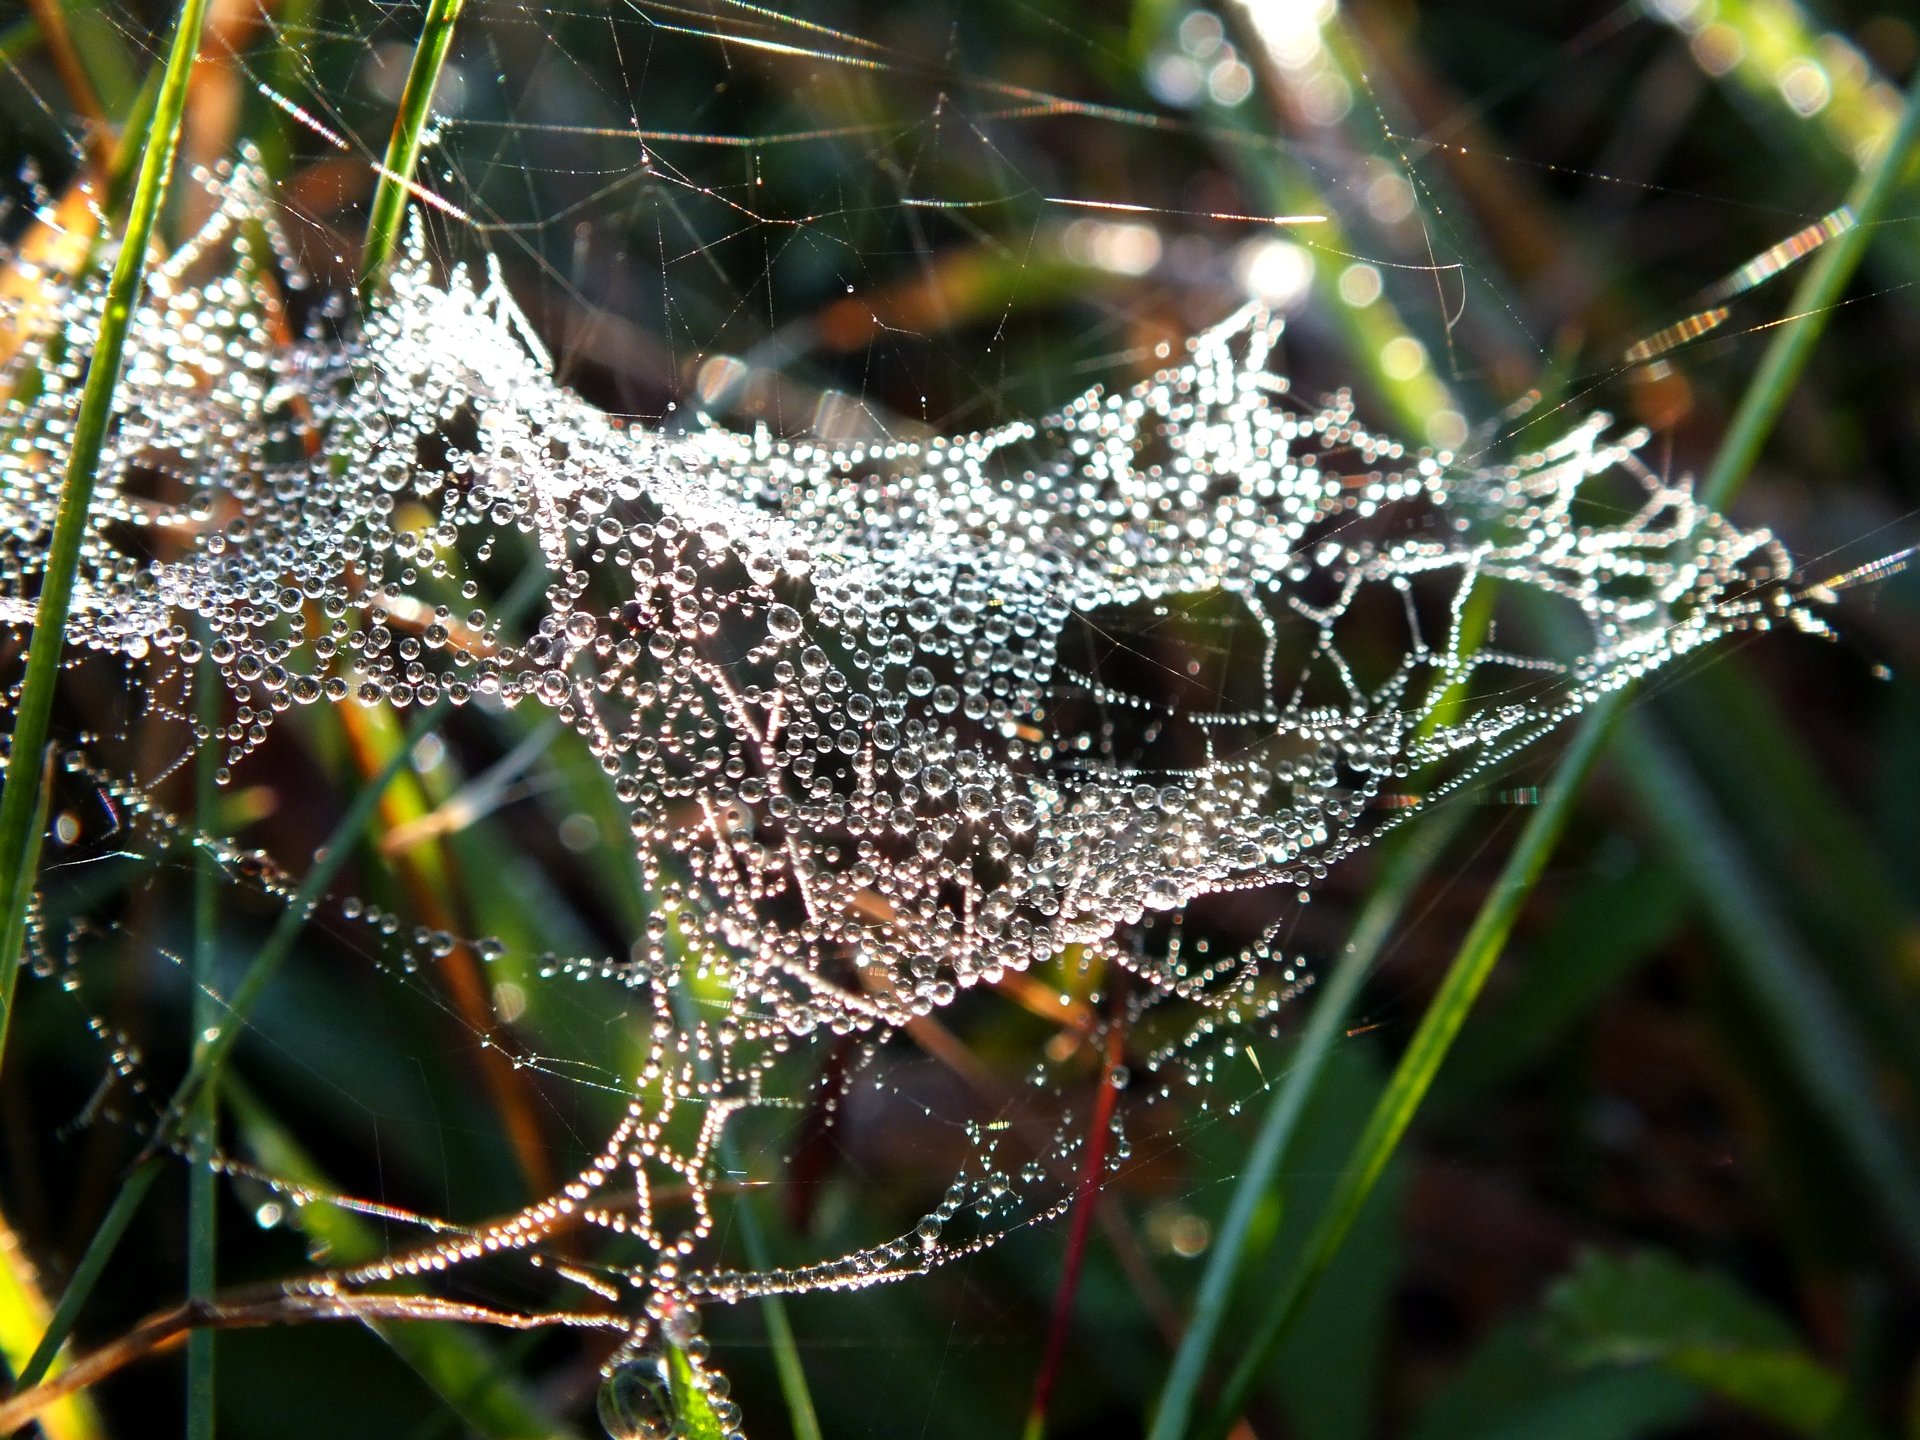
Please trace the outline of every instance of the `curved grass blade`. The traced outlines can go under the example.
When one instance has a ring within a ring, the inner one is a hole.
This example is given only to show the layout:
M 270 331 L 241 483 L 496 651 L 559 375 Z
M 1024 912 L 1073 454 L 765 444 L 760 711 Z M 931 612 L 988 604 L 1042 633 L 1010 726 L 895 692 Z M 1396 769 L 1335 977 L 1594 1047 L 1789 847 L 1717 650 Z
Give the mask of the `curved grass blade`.
M 28 651 L 0 805 L 0 883 L 7 887 L 0 903 L 0 934 L 12 936 L 31 901 L 34 875 L 23 870 L 38 802 L 41 761 L 46 742 L 79 559 L 125 347 L 142 292 L 146 257 L 171 174 L 188 86 L 210 0 L 183 0 L 157 99 L 74 428 L 61 497 Z M 20 956 L 12 950 L 0 957 L 0 1056 L 3 1060 Z

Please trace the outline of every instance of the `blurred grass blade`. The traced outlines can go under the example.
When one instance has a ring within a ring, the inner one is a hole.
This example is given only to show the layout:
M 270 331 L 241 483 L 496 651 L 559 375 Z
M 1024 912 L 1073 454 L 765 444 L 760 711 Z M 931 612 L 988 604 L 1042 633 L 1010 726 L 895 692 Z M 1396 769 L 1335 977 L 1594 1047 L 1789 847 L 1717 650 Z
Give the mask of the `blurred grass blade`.
M 782 1394 L 795 1440 L 822 1440 L 822 1433 L 785 1304 L 777 1295 L 762 1303 L 763 1318 L 775 1363 Z M 748 1231 L 742 1226 L 743 1238 Z
M 49 1309 L 33 1266 L 21 1242 L 4 1217 L 0 1215 L 0 1361 L 11 1375 L 14 1365 L 25 1360 L 30 1346 L 35 1346 L 49 1325 Z M 47 1440 L 97 1440 L 103 1433 L 91 1400 L 86 1395 L 75 1395 L 50 1405 L 37 1419 Z
M 776 1294 L 769 1294 L 759 1304 L 794 1440 L 822 1440 L 822 1433 L 784 1299 Z M 749 1263 L 760 1272 L 772 1271 L 772 1258 L 750 1189 L 743 1189 L 734 1206 L 733 1219 Z M 733 1171 L 740 1168 L 732 1142 L 723 1139 L 720 1152 L 723 1164 Z
M 1211 1353 L 1224 1320 L 1233 1283 L 1241 1271 L 1259 1210 L 1293 1141 L 1303 1113 L 1363 985 L 1413 893 L 1465 819 L 1466 806 L 1443 807 L 1409 832 L 1388 859 L 1382 876 L 1358 918 L 1351 940 L 1328 980 L 1310 999 L 1310 1017 L 1240 1172 L 1184 1332 L 1152 1418 L 1148 1440 L 1179 1440 L 1186 1432 Z
M 1784 1429 L 1833 1440 L 1866 1432 L 1849 1414 L 1846 1378 L 1808 1353 L 1781 1318 L 1720 1273 L 1692 1271 L 1671 1256 L 1653 1250 L 1618 1259 L 1593 1250 L 1550 1290 L 1543 1308 L 1543 1344 L 1560 1363 L 1577 1370 L 1655 1366 L 1758 1414 Z
M 1643 807 L 1672 851 L 1682 856 L 1696 879 L 1697 898 L 1725 943 L 1736 974 L 1769 1024 L 1776 1044 L 1854 1163 L 1911 1263 L 1920 1271 L 1920 1171 L 1887 1124 L 1873 1075 L 1862 1055 L 1853 1030 L 1823 980 L 1793 942 L 1792 931 L 1707 798 L 1666 739 L 1644 718 L 1624 726 L 1620 742 L 1626 771 Z
M 1676 759 L 1710 794 L 1727 827 L 1736 832 L 1755 882 L 1761 889 L 1800 900 L 1796 919 L 1802 935 L 1819 935 L 1818 968 L 1843 1003 L 1851 1022 L 1901 1078 L 1909 1095 L 1920 1100 L 1920 1014 L 1914 1006 L 1920 975 L 1884 957 L 1899 955 L 1912 941 L 1912 926 L 1887 864 L 1901 849 L 1877 845 L 1847 813 L 1822 772 L 1823 766 L 1736 657 L 1728 657 L 1664 699 L 1662 724 L 1677 747 Z
M 423 30 L 415 51 L 390 138 L 371 210 L 361 265 L 362 286 L 370 291 L 380 285 L 398 246 L 435 88 L 451 45 L 454 29 L 465 0 L 429 0 Z
M 1824 919 L 1849 931 L 1862 948 L 1894 949 L 1904 942 L 1911 924 L 1889 862 L 1899 851 L 1889 852 L 1849 814 L 1823 770 L 1822 759 L 1788 722 L 1777 701 L 1739 655 L 1730 655 L 1666 698 L 1666 715 L 1695 765 L 1710 779 L 1744 832 L 1817 867 Z M 1756 776 L 1764 778 L 1764 792 L 1752 783 Z
M 386 787 L 407 763 L 412 744 L 441 720 L 448 705 L 445 700 L 421 713 L 408 732 L 407 743 L 397 749 L 384 769 L 356 794 L 268 936 L 254 956 L 242 980 L 220 1009 L 220 1022 L 198 1048 L 162 1120 L 157 1141 L 165 1141 L 169 1130 L 181 1124 L 203 1087 L 210 1083 L 245 1027 L 245 1021 L 292 948 L 293 943 L 331 881 L 366 832 Z
M 107 133 L 107 119 L 96 90 L 68 29 L 60 0 L 28 0 L 28 7 L 39 23 L 40 32 L 47 54 L 73 108 L 83 121 L 87 134 L 87 145 L 91 158 L 103 168 L 109 157 L 111 141 Z
M 69 1336 L 86 1301 L 165 1160 L 155 1154 L 144 1159 L 124 1180 L 109 1210 L 92 1237 L 79 1265 L 69 1280 L 43 1336 L 16 1380 L 15 1393 L 24 1393 L 45 1379 L 59 1350 Z
M 1642 967 L 1667 948 L 1693 912 L 1693 891 L 1662 857 L 1643 856 L 1619 871 L 1598 863 L 1584 882 L 1556 897 L 1553 918 L 1534 935 L 1528 949 L 1548 962 L 1521 967 L 1508 976 L 1488 1033 L 1451 1057 L 1440 1081 L 1451 1100 L 1479 1099 L 1545 1061 L 1574 1038 L 1575 1030 Z
M 38 799 L 40 772 L 81 550 L 127 340 L 142 294 L 145 262 L 172 170 L 188 86 L 209 0 L 183 0 L 167 61 L 74 426 L 55 526 L 48 548 L 44 576 L 31 632 L 0 804 L 0 884 L 5 885 L 0 935 L 13 936 L 31 900 L 34 876 L 24 871 Z M 0 957 L 0 1057 L 3 1061 L 20 956 L 12 951 Z

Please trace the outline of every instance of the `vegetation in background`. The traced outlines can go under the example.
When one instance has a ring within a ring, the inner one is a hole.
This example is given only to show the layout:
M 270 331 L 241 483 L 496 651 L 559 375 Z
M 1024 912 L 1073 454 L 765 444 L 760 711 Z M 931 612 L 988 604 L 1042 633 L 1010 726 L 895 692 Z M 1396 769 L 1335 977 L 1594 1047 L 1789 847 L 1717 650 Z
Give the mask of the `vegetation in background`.
M 272 173 L 281 224 L 324 295 L 384 269 L 408 198 L 441 261 L 496 255 L 571 384 L 640 424 L 679 425 L 695 404 L 748 429 L 978 429 L 1151 369 L 1155 355 L 1262 288 L 1292 308 L 1285 358 L 1303 392 L 1353 387 L 1363 415 L 1439 445 L 1526 444 L 1602 407 L 1655 428 L 1654 457 L 1715 481 L 1753 466 L 1734 515 L 1776 527 L 1819 580 L 1914 541 L 1920 170 L 1897 139 L 1919 38 L 1900 12 L 1710 0 L 1593 12 L 1577 6 L 1275 6 L 1296 28 L 1270 33 L 1241 6 L 821 6 L 804 30 L 745 17 L 292 0 L 263 9 L 212 0 L 181 143 L 199 165 L 256 146 Z M 1059 1314 L 1068 1318 L 1039 1433 L 1197 1435 L 1236 1371 L 1258 1435 L 1920 1435 L 1920 1249 L 1912 1184 L 1920 1085 L 1920 594 L 1909 573 L 1844 597 L 1837 646 L 1776 634 L 1632 696 L 1620 746 L 1588 731 L 1571 743 L 1592 781 L 1549 752 L 1332 873 L 1291 929 L 1323 983 L 1294 1007 L 1290 1062 L 1139 1141 L 1072 1252 L 1067 1224 L 1033 1230 L 922 1281 L 705 1314 L 705 1335 L 755 1433 L 848 1436 L 1016 1434 Z M 85 1352 L 201 1289 L 209 1246 L 221 1294 L 381 1249 L 379 1216 L 315 1219 L 241 1176 L 217 1188 L 217 1227 L 180 1164 L 141 1158 L 153 1105 L 108 1084 L 95 1011 L 166 1081 L 216 1068 L 181 954 L 229 987 L 272 971 L 202 1123 L 261 1169 L 378 1198 L 391 1175 L 474 1217 L 521 1204 L 587 1128 L 573 1095 L 476 1048 L 453 987 L 404 995 L 236 893 L 213 923 L 183 874 L 45 869 L 49 925 L 104 915 L 121 963 L 84 1001 L 26 982 L 4 1054 L 0 1346 L 17 1375 L 51 1330 Z M 643 920 L 618 816 L 590 756 L 526 717 L 408 730 L 379 710 L 352 722 L 305 715 L 295 767 L 245 769 L 205 800 L 215 830 L 326 863 L 402 922 L 499 936 L 524 955 L 606 945 Z M 191 1411 L 200 1435 L 593 1435 L 604 1338 L 389 1321 L 222 1333 L 209 1413 L 180 1350 L 116 1372 L 48 1433 L 134 1434 Z M 96 131 L 177 95 L 159 82 L 170 15 L 49 0 L 0 32 L 0 101 L 19 255 L 88 264 L 77 188 L 113 160 Z M 774 1261 L 893 1225 L 946 1180 L 939 1129 L 901 1103 L 795 1144 L 784 1185 L 730 1203 Z M 1754 290 L 1696 343 L 1630 366 L 1628 347 L 1709 306 L 1710 286 L 1851 196 L 1865 222 L 1811 262 L 1839 291 Z M 481 1021 L 513 1047 L 617 1070 L 623 1038 L 588 1008 L 496 969 Z M 1013 1076 L 1042 1031 L 1010 1006 L 955 1017 L 962 1064 Z M 52 719 L 55 736 L 128 725 L 105 682 L 77 670 Z M 1501 906 L 1518 913 L 1463 1000 L 1447 965 Z M 1166 1381 L 1196 1316 L 1213 1332 L 1169 1407 Z M 50 791 L 49 868 L 67 831 L 99 825 Z M 1450 993 L 1459 1030 L 1434 1048 L 1422 1013 Z M 1325 213 L 1325 226 L 1278 231 L 1223 216 Z M 198 214 L 190 185 L 160 218 L 177 240 Z M 1265 901 L 1250 895 L 1210 922 L 1238 934 Z M 1372 1193 L 1349 1183 L 1375 1113 Z M 289 296 L 296 323 L 338 324 L 324 304 Z M 1546 815 L 1565 828 L 1505 867 Z

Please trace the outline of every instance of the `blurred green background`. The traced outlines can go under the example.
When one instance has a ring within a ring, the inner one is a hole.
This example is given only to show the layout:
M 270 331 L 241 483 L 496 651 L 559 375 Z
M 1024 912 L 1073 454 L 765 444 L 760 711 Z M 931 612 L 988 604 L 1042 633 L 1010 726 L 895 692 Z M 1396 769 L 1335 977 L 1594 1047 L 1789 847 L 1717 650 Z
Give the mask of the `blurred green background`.
M 1652 364 L 1625 364 L 1627 347 L 1702 310 L 1710 286 L 1834 210 L 1895 124 L 1920 42 L 1910 7 L 1703 0 L 1629 4 L 973 4 L 473 3 L 461 20 L 420 180 L 453 207 L 420 211 L 436 262 L 497 260 L 568 380 L 609 410 L 670 427 L 695 415 L 839 439 L 984 427 L 1150 371 L 1162 348 L 1259 295 L 1290 315 L 1283 362 L 1305 392 L 1350 388 L 1374 425 L 1472 455 L 1550 438 L 1596 407 L 1651 428 L 1650 463 L 1684 473 L 1708 468 L 1798 273 L 1737 298 L 1719 328 Z M 1843 596 L 1835 643 L 1775 634 L 1709 653 L 1640 694 L 1411 1132 L 1273 1363 L 1249 1421 L 1259 1437 L 1920 1436 L 1920 587 L 1908 573 Z M 457 976 L 394 983 L 345 942 L 311 933 L 270 995 L 224 1095 L 223 1143 L 267 1170 L 472 1218 L 513 1208 L 601 1132 L 605 1096 L 522 1071 L 518 1093 L 486 1084 Z M 44 1326 L 28 1289 L 57 1300 L 124 1181 L 153 1101 L 111 1074 L 109 1051 L 131 1045 L 162 1095 L 186 1053 L 187 859 L 178 856 L 48 872 L 54 929 L 84 917 L 82 991 L 30 985 L 0 1085 L 1 1346 L 16 1369 Z M 621 1012 L 594 991 L 539 985 L 530 955 L 620 949 L 638 918 L 619 814 L 588 757 L 522 719 L 435 734 L 376 822 L 383 834 L 431 810 L 520 744 L 538 753 L 489 816 L 390 865 L 360 859 L 344 885 L 414 924 L 503 936 L 516 950 L 481 1001 L 521 1052 L 618 1068 Z M 258 148 L 291 246 L 322 296 L 345 287 L 421 13 L 415 4 L 218 0 L 189 105 L 186 153 L 203 166 Z M 1920 178 L 1912 165 L 1734 513 L 1777 530 L 1816 581 L 1920 539 Z M 1031 1231 L 920 1281 L 786 1304 L 821 1429 L 830 1437 L 1016 1435 L 1024 1422 L 1064 1260 L 1065 1225 Z M 592 1435 L 602 1339 L 310 1325 L 220 1338 L 217 1428 L 230 1436 Z M 1541 752 L 1462 802 L 1343 1028 L 1243 1254 L 1215 1358 L 1223 1374 L 1297 1259 L 1356 1137 L 1555 761 Z M 1156 1123 L 1101 1203 L 1046 1433 L 1097 1438 L 1142 1433 L 1259 1116 L 1256 1087 L 1240 1116 L 1194 1110 Z M 172 17 L 159 6 L 47 0 L 0 16 L 0 172 L 14 177 L 5 231 L 27 254 L 85 226 L 73 189 L 136 108 Z M 877 1107 L 789 1156 L 787 1183 L 760 1211 L 776 1259 L 909 1223 L 950 1157 L 905 1114 Z M 223 795 L 225 827 L 276 856 L 309 855 L 361 781 L 405 742 L 393 716 L 308 712 Z M 222 1284 L 276 1280 L 395 1241 L 377 1217 L 301 1215 L 244 1177 L 221 1189 Z M 79 1316 L 83 1349 L 182 1295 L 186 1180 L 165 1169 Z M 125 1370 L 58 1422 L 67 1436 L 173 1433 L 183 1409 L 178 1352 Z M 755 1437 L 792 1431 L 760 1306 L 705 1320 Z M 1383 852 L 1341 866 L 1293 932 L 1307 959 L 1331 963 L 1387 869 Z M 78 674 L 59 718 L 136 757 L 150 741 L 109 678 Z M 276 914 L 236 885 L 224 908 L 222 965 L 236 975 Z M 1032 1032 L 995 1011 L 964 1027 L 980 1064 L 1018 1074 Z M 176 186 L 168 233 L 187 234 L 210 202 L 193 181 Z M 78 844 L 112 848 L 77 798 Z M 4 293 L 30 295 L 34 275 L 16 260 Z M 1232 217 L 1325 214 L 1292 229 Z

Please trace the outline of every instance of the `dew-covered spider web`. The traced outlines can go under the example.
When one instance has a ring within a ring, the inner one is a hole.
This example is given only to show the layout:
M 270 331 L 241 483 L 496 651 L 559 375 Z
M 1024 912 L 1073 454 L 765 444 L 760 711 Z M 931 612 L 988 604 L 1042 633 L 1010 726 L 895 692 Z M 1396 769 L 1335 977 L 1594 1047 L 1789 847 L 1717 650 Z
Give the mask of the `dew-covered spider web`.
M 535 1146 L 497 1149 L 497 1175 L 344 1190 L 263 1126 L 234 1121 L 210 1159 L 266 1218 L 334 1209 L 381 1227 L 367 1254 L 324 1239 L 287 1287 L 315 1303 L 374 1292 L 455 1298 L 619 1332 L 648 1365 L 716 1305 L 914 1278 L 1070 1210 L 1083 1178 L 1123 1167 L 1135 1142 L 1258 1091 L 1258 1057 L 1321 960 L 1288 939 L 1301 905 L 1344 857 L 1494 773 L 1595 702 L 1734 634 L 1787 625 L 1821 633 L 1778 541 L 1705 508 L 1635 427 L 1571 403 L 1498 418 L 1495 379 L 1453 358 L 1456 325 L 1523 332 L 1519 312 L 1437 224 L 1400 260 L 1437 202 L 1334 41 L 1332 7 L 1182 12 L 1148 48 L 1138 106 L 1077 99 L 967 60 L 968 32 L 867 34 L 748 7 L 476 14 L 444 91 L 411 239 L 377 301 L 352 298 L 349 216 L 406 63 L 406 24 L 324 7 L 221 71 L 238 112 L 257 121 L 186 188 L 191 237 L 155 260 L 124 368 L 68 633 L 72 692 L 47 887 L 28 958 L 94 1015 L 128 944 L 178 970 L 188 942 L 86 887 L 108 873 L 166 889 L 208 855 L 225 871 L 237 934 L 294 910 L 316 940 L 258 1000 L 213 1027 L 299 1055 L 304 968 L 353 967 L 360 999 L 486 1050 L 472 1087 L 528 1105 Z M 104 284 L 78 278 L 96 202 L 43 191 L 8 261 L 6 394 L 0 618 L 17 638 L 30 622 Z M 774 1258 L 732 1218 L 742 1196 L 810 1179 L 839 1132 L 911 1111 L 915 1202 L 895 1226 L 798 1216 L 802 1245 Z M 1143 179 L 1103 196 L 1056 193 L 1074 147 L 1162 126 L 1182 145 L 1213 125 L 1244 164 L 1282 154 L 1301 179 L 1178 203 Z M 326 769 L 371 783 L 400 754 L 413 792 L 320 895 L 302 892 L 344 804 Z M 1096 346 L 1026 363 L 1041 324 L 1020 290 L 1102 290 Z M 1295 377 L 1327 340 L 1318 284 L 1379 341 L 1358 392 Z M 123 1073 L 97 1107 L 182 1143 L 128 1036 L 97 1020 Z M 1262 149 L 1244 132 L 1263 83 L 1309 141 Z M 1729 292 L 1627 358 L 1643 366 L 1722 323 Z M 746 1423 L 696 1341 L 683 1348 L 729 1424 Z M 1802 250 L 1845 227 L 1845 214 L 1780 220 Z M 195 751 L 221 769 L 215 812 L 193 813 Z M 984 1006 L 1014 1014 L 984 1056 L 965 1041 Z M 536 860 L 518 867 L 470 843 L 480 833 L 518 837 Z M 650 1380 L 617 1402 L 637 1435 L 657 1394 Z M 1123 287 L 1146 276 L 1175 298 L 1130 312 Z M 421 903 L 457 865 L 468 904 Z M 1353 113 L 1375 125 L 1371 150 L 1342 148 Z M 1385 323 L 1393 295 L 1415 296 L 1413 330 Z M 211 987 L 222 1008 L 241 994 L 238 960 Z M 341 1062 L 299 1059 L 344 1097 Z M 705 114 L 767 124 L 735 135 Z

